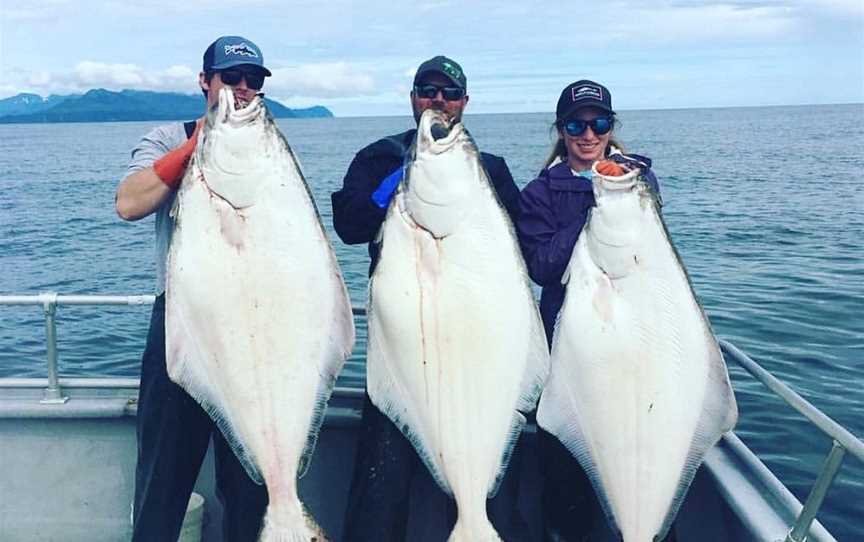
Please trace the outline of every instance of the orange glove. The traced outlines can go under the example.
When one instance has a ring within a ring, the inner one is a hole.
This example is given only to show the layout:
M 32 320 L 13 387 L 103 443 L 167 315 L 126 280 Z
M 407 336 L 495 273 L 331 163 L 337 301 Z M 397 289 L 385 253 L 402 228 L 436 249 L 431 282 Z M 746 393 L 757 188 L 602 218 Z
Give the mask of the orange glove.
M 197 138 L 204 120 L 199 118 L 194 132 L 184 143 L 167 153 L 153 163 L 152 168 L 161 181 L 172 189 L 177 189 L 184 174 L 189 160 L 197 144 Z
M 618 164 L 612 160 L 604 160 L 597 163 L 596 169 L 598 173 L 608 176 L 621 176 L 625 174 L 625 170 Z

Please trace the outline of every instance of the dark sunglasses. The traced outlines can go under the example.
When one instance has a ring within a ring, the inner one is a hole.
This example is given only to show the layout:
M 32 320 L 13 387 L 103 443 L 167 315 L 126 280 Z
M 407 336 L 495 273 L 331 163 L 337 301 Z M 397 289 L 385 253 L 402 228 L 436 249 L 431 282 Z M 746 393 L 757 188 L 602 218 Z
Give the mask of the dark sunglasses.
M 414 87 L 415 94 L 419 97 L 429 99 L 434 99 L 440 90 L 445 101 L 454 101 L 461 100 L 465 95 L 465 90 L 457 87 L 442 87 L 430 84 L 420 85 Z
M 264 72 L 260 70 L 241 69 L 235 68 L 228 68 L 230 69 L 218 70 L 222 83 L 231 86 L 237 85 L 245 78 L 247 86 L 251 89 L 255 90 L 259 90 L 263 87 L 265 76 Z
M 589 125 L 595 135 L 603 135 L 609 132 L 614 127 L 614 118 L 610 116 L 608 117 L 599 117 L 588 121 L 573 119 L 565 122 L 563 125 L 565 132 L 572 137 L 578 136 L 585 133 Z

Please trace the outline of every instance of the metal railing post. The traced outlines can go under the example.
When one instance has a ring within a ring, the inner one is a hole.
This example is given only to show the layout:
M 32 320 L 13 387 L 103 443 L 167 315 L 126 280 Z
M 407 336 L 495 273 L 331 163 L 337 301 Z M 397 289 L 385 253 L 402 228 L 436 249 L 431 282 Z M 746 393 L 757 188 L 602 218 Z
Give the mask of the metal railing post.
M 820 508 L 823 501 L 838 472 L 844 458 L 845 450 L 843 446 L 834 439 L 832 448 L 826 459 L 821 472 L 808 497 L 793 527 L 787 536 L 786 542 L 805 542 L 811 524 Z
M 58 364 L 58 360 L 56 338 L 56 323 L 55 319 L 58 295 L 55 293 L 47 293 L 43 295 L 43 308 L 45 316 L 46 345 L 48 376 L 48 387 L 45 391 L 41 403 L 46 404 L 61 404 L 67 402 L 68 398 L 63 396 L 59 385 Z
M 815 483 L 794 524 L 785 538 L 785 542 L 806 542 L 810 527 L 818 512 L 830 487 L 834 481 L 844 458 L 847 453 L 864 462 L 864 443 L 854 435 L 804 399 L 788 386 L 779 380 L 731 343 L 720 340 L 725 359 L 733 360 L 737 363 L 795 410 L 809 420 L 820 431 L 831 438 L 833 443 L 832 448 Z

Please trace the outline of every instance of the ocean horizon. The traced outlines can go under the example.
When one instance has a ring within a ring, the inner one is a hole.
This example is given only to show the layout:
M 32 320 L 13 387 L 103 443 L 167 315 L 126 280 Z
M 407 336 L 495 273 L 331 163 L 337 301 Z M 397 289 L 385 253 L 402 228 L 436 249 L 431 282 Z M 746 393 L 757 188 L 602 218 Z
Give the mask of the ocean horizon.
M 797 103 L 733 104 L 708 104 L 684 107 L 622 108 L 615 108 L 618 114 L 660 111 L 694 111 L 718 109 L 730 109 L 801 108 L 847 106 L 862 106 L 864 102 L 821 102 L 817 103 Z M 372 115 L 337 115 L 327 104 L 287 104 L 286 100 L 273 96 L 263 91 L 263 95 L 292 110 L 303 110 L 322 107 L 332 113 L 333 117 L 314 117 L 318 119 L 349 118 L 366 119 L 377 118 L 386 118 L 411 116 L 410 110 L 405 111 Z M 476 106 L 471 101 L 465 112 L 466 119 L 476 115 L 547 115 L 553 118 L 554 113 L 550 111 L 492 111 L 484 110 L 484 105 Z M 173 95 L 200 97 L 203 115 L 204 100 L 199 91 L 181 92 L 168 92 L 126 88 L 115 90 L 99 87 L 73 94 L 54 95 L 44 96 L 35 94 L 44 100 L 52 96 L 81 96 L 92 90 L 108 90 L 112 92 L 152 92 Z M 34 123 L 36 124 L 95 123 L 99 121 L 88 121 L 69 121 Z M 25 94 L 33 94 L 25 92 L 20 92 L 6 96 L 0 96 L 0 102 Z M 150 121 L 135 121 L 120 120 L 112 122 L 152 122 Z M 182 116 L 172 120 L 186 120 Z M 29 123 L 9 123 L 13 125 L 22 124 L 35 124 Z M 480 111 L 474 112 L 475 107 L 480 107 Z M 160 120 L 155 122 L 165 122 L 165 120 Z

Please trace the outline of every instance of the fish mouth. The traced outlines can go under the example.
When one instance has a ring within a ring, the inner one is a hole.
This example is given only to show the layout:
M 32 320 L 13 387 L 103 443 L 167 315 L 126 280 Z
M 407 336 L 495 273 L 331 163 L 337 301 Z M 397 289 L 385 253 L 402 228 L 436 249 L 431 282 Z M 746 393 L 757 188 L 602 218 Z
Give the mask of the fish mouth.
M 251 100 L 247 101 L 235 95 L 229 87 L 223 87 L 219 92 L 218 103 L 214 106 L 215 112 L 214 124 L 225 123 L 229 123 L 235 126 L 242 125 L 253 121 L 263 115 L 264 109 L 262 94 L 257 94 L 253 96 Z
M 442 111 L 431 109 L 427 109 L 422 115 L 418 127 L 418 145 L 422 151 L 429 152 L 436 154 L 443 152 L 453 146 L 464 132 L 464 128 L 461 122 L 457 122 Z
M 201 162 L 203 158 L 204 147 L 212 136 L 211 132 L 241 128 L 263 120 L 266 114 L 266 108 L 263 101 L 263 94 L 259 93 L 254 96 L 247 102 L 236 97 L 230 87 L 222 87 L 219 92 L 217 101 L 207 112 L 204 129 L 199 137 L 199 143 L 196 147 L 197 160 Z
M 600 184 L 603 188 L 611 190 L 626 190 L 631 188 L 636 185 L 639 176 L 641 172 L 638 168 L 632 170 L 620 176 L 610 176 L 599 173 L 596 165 L 600 162 L 595 162 L 592 168 L 594 182 Z
M 199 142 L 195 150 L 195 159 L 201 170 L 200 180 L 212 196 L 216 196 L 236 211 L 251 207 L 255 202 L 254 195 L 248 190 L 237 189 L 233 185 L 245 183 L 261 164 L 253 159 L 260 141 L 257 135 L 258 129 L 267 119 L 267 109 L 260 94 L 252 96 L 250 100 L 238 100 L 237 95 L 227 86 L 219 90 L 217 103 L 212 106 L 207 115 L 204 129 L 199 137 Z

